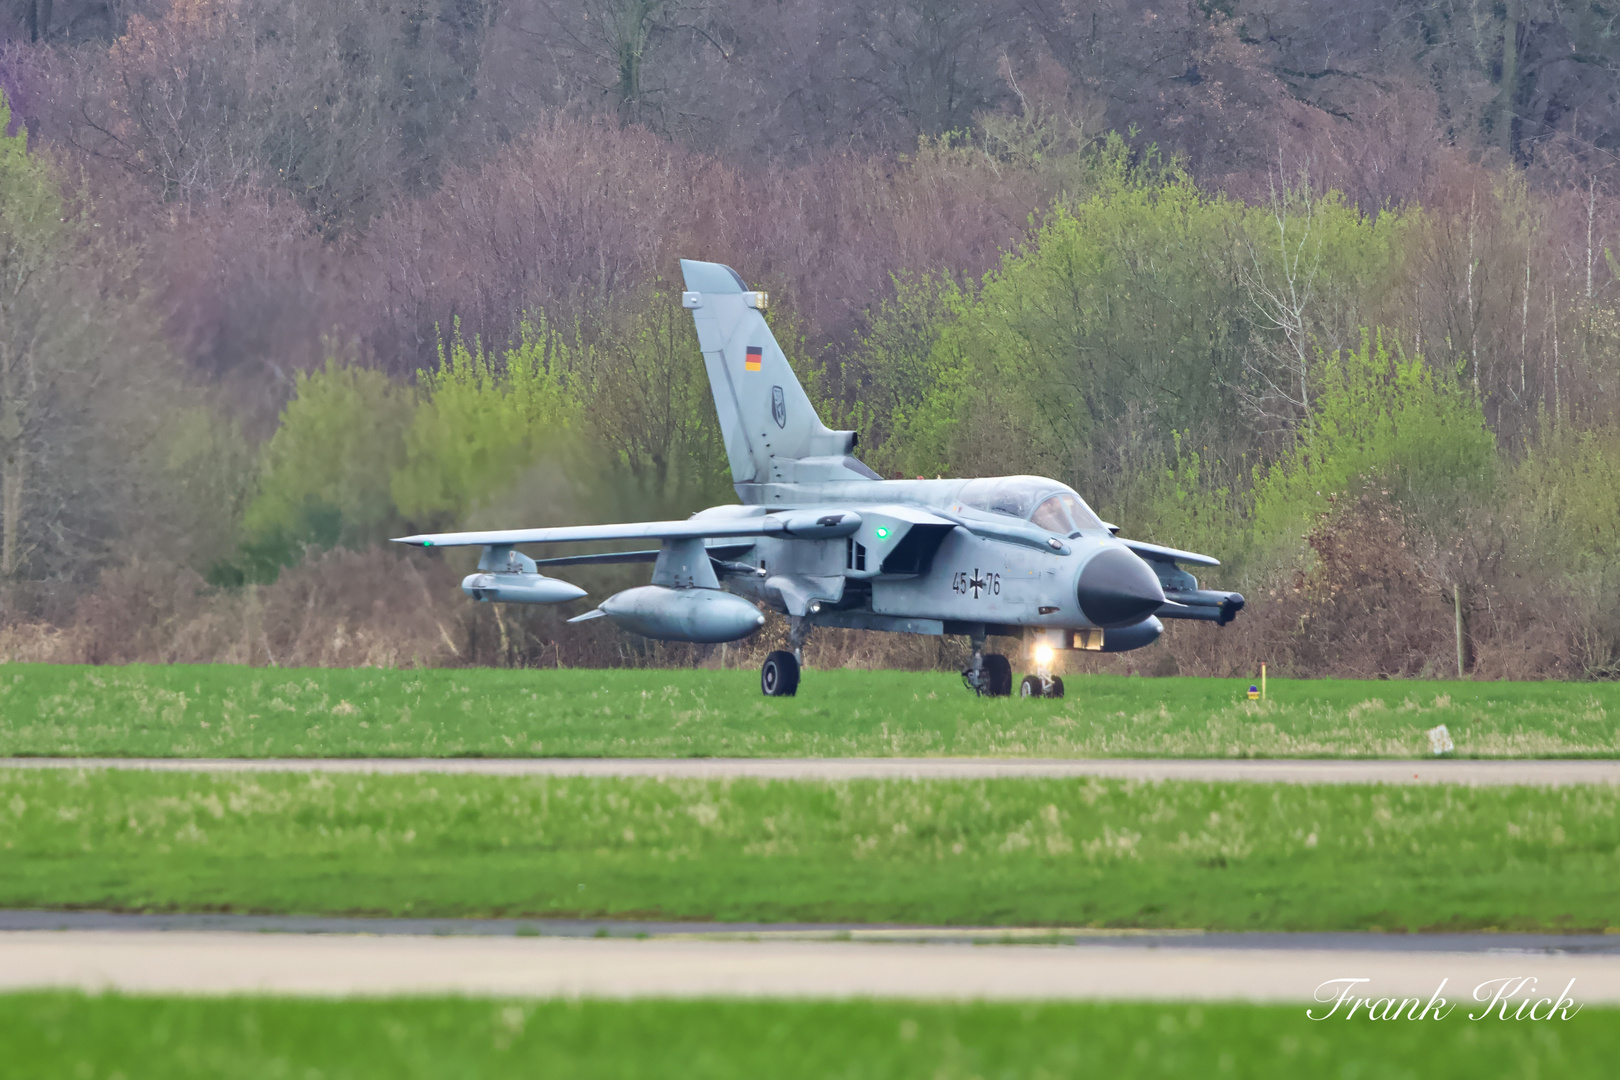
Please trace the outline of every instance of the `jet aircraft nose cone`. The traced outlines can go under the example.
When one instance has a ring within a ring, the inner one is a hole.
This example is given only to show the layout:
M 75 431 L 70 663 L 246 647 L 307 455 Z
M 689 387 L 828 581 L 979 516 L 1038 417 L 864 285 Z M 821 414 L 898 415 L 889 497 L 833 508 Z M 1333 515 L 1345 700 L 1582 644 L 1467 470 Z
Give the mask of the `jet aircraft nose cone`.
M 1103 628 L 1131 625 L 1156 611 L 1166 600 L 1157 577 L 1144 561 L 1123 547 L 1105 549 L 1090 559 L 1080 574 L 1076 595 L 1082 611 L 1096 625 Z

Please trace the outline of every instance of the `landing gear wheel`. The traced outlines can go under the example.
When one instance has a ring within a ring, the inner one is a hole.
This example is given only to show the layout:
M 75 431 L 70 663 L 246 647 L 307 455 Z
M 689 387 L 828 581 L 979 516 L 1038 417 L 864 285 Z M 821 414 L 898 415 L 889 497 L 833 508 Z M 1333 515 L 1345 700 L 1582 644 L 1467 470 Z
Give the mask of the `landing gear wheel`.
M 763 694 L 767 696 L 795 696 L 800 677 L 800 664 L 791 652 L 778 650 L 770 653 L 764 662 L 761 673 L 761 686 Z
M 1064 686 L 1060 677 L 1052 677 L 1043 680 L 1040 676 L 1031 674 L 1024 677 L 1020 686 L 1020 696 L 1026 698 L 1036 697 L 1051 698 L 1062 698 L 1064 694 Z
M 983 658 L 983 668 L 984 686 L 980 692 L 986 696 L 997 697 L 1010 696 L 1012 689 L 1012 674 L 1010 662 L 1006 656 L 1001 654 L 985 654 Z

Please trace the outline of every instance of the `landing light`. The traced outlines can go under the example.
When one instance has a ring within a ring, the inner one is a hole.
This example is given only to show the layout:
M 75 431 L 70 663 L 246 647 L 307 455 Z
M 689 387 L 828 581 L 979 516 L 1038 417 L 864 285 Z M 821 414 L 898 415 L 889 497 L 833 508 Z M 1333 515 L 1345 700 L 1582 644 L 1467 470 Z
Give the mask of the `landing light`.
M 1050 645 L 1043 643 L 1037 645 L 1034 650 L 1034 658 L 1037 665 L 1042 668 L 1046 668 L 1053 662 L 1054 656 L 1054 649 Z

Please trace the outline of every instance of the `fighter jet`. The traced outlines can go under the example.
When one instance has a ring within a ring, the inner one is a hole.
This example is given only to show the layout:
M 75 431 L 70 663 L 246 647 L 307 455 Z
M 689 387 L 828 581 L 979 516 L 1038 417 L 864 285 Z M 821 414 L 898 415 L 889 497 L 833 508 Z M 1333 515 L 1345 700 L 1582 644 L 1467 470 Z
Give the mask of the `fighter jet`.
M 652 583 L 613 594 L 570 622 L 606 617 L 632 633 L 665 640 L 721 644 L 758 633 L 769 609 L 788 617 L 790 648 L 769 653 L 760 672 L 765 696 L 793 696 L 799 686 L 804 642 L 815 626 L 968 637 L 973 652 L 964 683 L 977 694 L 1002 697 L 1012 693 L 1013 669 L 1007 656 L 983 651 L 989 636 L 1022 638 L 1032 671 L 1019 684 L 1022 696 L 1062 697 L 1063 681 L 1051 673 L 1057 650 L 1127 651 L 1153 644 L 1168 617 L 1227 624 L 1245 604 L 1241 594 L 1202 589 L 1186 567 L 1218 567 L 1211 556 L 1118 537 L 1073 489 L 1053 479 L 1025 475 L 970 479 L 883 479 L 854 456 L 858 433 L 828 429 L 819 418 L 763 318 L 768 299 L 724 264 L 681 260 L 686 289 L 681 300 L 695 324 L 740 504 L 709 507 L 686 520 L 415 535 L 398 542 L 423 547 L 479 546 L 483 557 L 461 588 L 478 602 L 559 603 L 580 599 L 586 592 L 543 571 L 572 565 L 653 562 Z M 657 541 L 658 548 L 534 559 L 516 550 L 525 545 L 632 540 Z

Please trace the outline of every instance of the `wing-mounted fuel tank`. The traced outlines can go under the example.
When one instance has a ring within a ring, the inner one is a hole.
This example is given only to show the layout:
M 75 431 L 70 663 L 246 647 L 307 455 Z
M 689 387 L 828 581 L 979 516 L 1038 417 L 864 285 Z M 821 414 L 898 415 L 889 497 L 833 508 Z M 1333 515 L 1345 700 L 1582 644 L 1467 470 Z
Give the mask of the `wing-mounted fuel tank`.
M 654 639 L 714 644 L 737 640 L 755 632 L 764 625 L 765 616 L 750 602 L 721 590 L 703 538 L 667 540 L 659 553 L 653 575 L 653 584 L 622 591 L 603 601 L 596 609 L 569 621 L 578 622 L 604 616 L 611 618 L 622 629 Z
M 475 600 L 486 602 L 541 604 L 563 603 L 584 597 L 587 592 L 570 583 L 539 574 L 535 561 L 507 545 L 491 545 L 485 547 L 477 572 L 464 578 L 461 586 L 464 592 Z
M 609 597 L 594 611 L 571 621 L 579 621 L 605 615 L 625 630 L 655 639 L 715 644 L 737 640 L 751 635 L 764 625 L 765 617 L 754 605 L 739 597 L 716 589 L 693 588 L 681 589 L 650 585 L 626 590 Z

